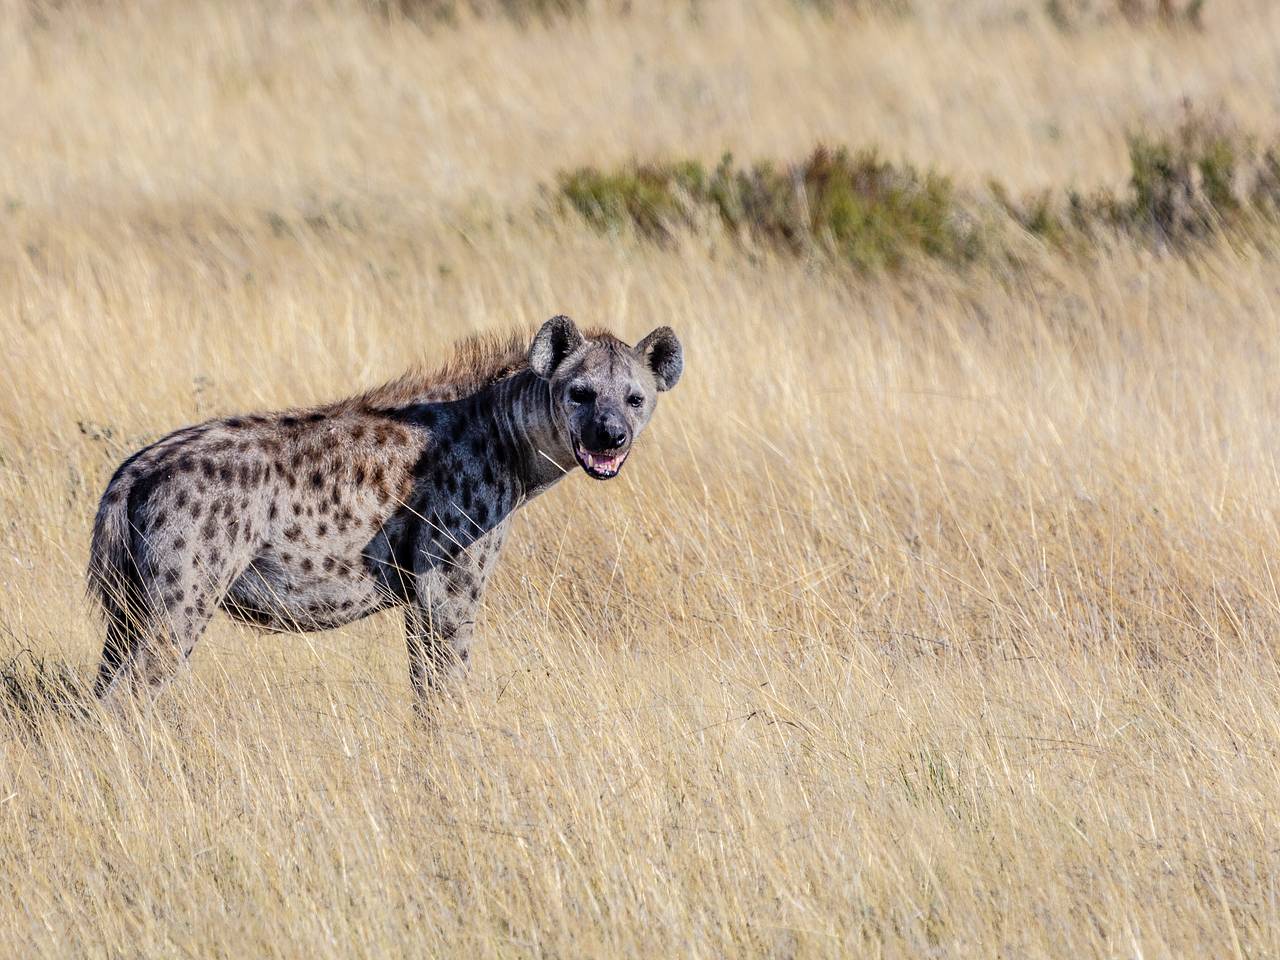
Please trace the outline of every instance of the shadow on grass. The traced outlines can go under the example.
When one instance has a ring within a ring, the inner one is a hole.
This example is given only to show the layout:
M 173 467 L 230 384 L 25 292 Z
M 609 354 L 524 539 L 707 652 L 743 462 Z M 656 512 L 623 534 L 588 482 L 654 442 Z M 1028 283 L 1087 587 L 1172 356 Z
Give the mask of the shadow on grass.
M 0 723 L 29 734 L 37 734 L 44 722 L 58 718 L 85 718 L 93 701 L 92 692 L 79 672 L 69 664 L 39 656 L 29 649 L 24 649 L 0 665 Z

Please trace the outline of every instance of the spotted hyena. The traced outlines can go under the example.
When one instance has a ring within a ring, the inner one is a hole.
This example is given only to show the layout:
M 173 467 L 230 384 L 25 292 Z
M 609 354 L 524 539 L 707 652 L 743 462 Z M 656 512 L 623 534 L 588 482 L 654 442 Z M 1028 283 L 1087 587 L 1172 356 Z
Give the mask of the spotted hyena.
M 671 329 L 660 326 L 633 347 L 603 331 L 581 332 L 568 317 L 547 321 L 529 343 L 523 338 L 465 341 L 444 368 L 429 376 L 411 375 L 350 400 L 314 409 L 225 418 L 182 429 L 131 455 L 116 471 L 101 499 L 94 526 L 88 575 L 90 589 L 106 612 L 107 634 L 96 682 L 99 696 L 157 689 L 189 654 L 216 610 L 272 631 L 309 631 L 337 627 L 393 605 L 405 610 L 411 681 L 420 703 L 440 677 L 465 669 L 478 602 L 515 510 L 562 478 L 575 463 L 597 480 L 616 476 L 653 412 L 658 394 L 674 386 L 682 373 L 682 347 Z

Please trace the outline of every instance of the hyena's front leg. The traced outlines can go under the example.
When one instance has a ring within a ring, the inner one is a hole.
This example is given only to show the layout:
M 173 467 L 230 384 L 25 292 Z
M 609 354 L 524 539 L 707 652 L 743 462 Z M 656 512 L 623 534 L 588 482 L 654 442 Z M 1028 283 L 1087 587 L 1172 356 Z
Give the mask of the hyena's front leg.
M 418 576 L 413 600 L 406 609 L 406 627 L 411 680 L 419 709 L 425 707 L 434 691 L 449 681 L 461 678 L 467 670 L 478 597 L 472 598 L 474 572 L 464 560 L 463 564 L 430 571 Z
M 508 528 L 505 521 L 447 561 L 416 573 L 414 595 L 406 611 L 407 638 L 411 681 L 420 707 L 426 705 L 434 689 L 448 681 L 461 678 L 468 670 L 476 615 L 485 586 Z

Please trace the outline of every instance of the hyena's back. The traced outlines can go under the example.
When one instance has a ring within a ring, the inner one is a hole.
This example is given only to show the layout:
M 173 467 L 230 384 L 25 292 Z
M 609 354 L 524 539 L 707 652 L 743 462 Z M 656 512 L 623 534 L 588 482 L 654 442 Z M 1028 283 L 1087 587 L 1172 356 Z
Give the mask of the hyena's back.
M 218 605 L 239 617 L 267 627 L 312 629 L 350 621 L 385 604 L 395 565 L 388 548 L 379 548 L 379 537 L 390 542 L 387 524 L 410 493 L 415 466 L 424 460 L 429 438 L 426 431 L 371 412 L 336 407 L 316 412 L 224 419 L 181 430 L 134 454 L 117 470 L 102 498 L 94 524 L 88 580 L 108 615 L 109 629 L 119 634 L 168 628 L 186 653 L 185 636 L 195 637 Z M 104 660 L 103 675 L 113 668 Z

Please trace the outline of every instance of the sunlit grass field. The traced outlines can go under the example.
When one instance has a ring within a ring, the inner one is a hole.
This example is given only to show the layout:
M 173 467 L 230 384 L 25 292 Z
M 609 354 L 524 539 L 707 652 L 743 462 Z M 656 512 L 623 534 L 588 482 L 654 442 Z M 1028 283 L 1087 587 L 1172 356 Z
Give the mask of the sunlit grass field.
M 1280 475 L 1280 282 L 1274 229 L 1171 248 L 1116 234 L 1071 255 L 1029 240 L 1018 261 L 866 272 L 742 243 L 710 227 L 661 243 L 591 230 L 548 198 L 559 171 L 638 158 L 795 159 L 827 141 L 946 171 L 963 190 L 997 179 L 1016 192 L 1124 187 L 1127 133 L 1176 124 L 1188 98 L 1267 141 L 1280 134 L 1280 9 L 1259 0 L 1213 0 L 1201 31 L 1103 18 L 1063 30 L 1036 3 L 919 1 L 908 15 L 825 15 L 787 0 L 665 2 L 523 25 L 494 15 L 433 27 L 351 4 L 0 3 L 0 955 L 18 957 L 1066 957 L 1280 956 Z M 466 333 L 533 326 L 561 311 L 634 340 L 664 322 L 683 337 L 687 367 L 617 481 L 570 478 L 523 510 L 485 600 L 471 675 L 427 727 L 413 716 L 401 618 L 389 612 L 331 634 L 264 636 L 217 619 L 186 670 L 155 704 L 119 714 L 64 709 L 53 687 L 90 678 L 102 637 L 81 582 L 96 499 L 121 458 L 175 427 L 211 416 L 335 399 L 442 357 Z

